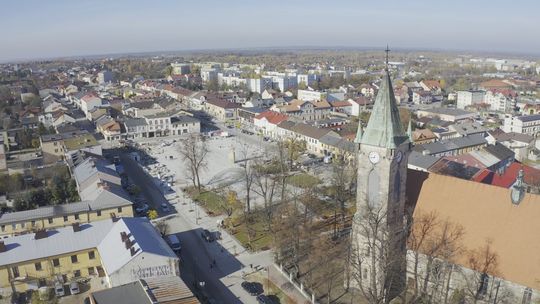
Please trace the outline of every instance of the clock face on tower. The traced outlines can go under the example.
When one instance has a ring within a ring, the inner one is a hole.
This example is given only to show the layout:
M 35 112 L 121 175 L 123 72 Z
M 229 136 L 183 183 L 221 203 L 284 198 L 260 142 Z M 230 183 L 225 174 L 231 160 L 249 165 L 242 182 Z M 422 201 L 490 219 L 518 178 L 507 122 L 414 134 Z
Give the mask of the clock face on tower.
M 374 164 L 378 163 L 380 161 L 380 157 L 378 153 L 373 151 L 369 153 L 368 157 L 371 163 Z

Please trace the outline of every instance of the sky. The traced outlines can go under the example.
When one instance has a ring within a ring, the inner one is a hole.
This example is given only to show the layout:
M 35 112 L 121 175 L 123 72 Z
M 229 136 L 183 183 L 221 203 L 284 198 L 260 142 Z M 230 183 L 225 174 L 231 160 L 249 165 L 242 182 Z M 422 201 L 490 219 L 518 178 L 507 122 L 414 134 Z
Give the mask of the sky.
M 242 49 L 270 47 L 386 47 L 428 50 L 461 50 L 540 54 L 540 1 L 536 0 L 383 0 L 284 0 L 261 1 L 257 0 L 106 0 L 15 0 L 0 2 L 0 61 L 120 53 L 210 49 Z

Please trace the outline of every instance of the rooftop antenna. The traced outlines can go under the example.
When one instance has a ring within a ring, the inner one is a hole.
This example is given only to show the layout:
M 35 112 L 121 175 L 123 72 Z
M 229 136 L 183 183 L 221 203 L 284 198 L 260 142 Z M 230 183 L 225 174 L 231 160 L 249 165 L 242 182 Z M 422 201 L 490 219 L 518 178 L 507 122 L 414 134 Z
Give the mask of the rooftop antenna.
M 385 58 L 385 70 L 388 71 L 389 54 L 390 50 L 388 45 L 387 43 L 387 47 L 385 51 L 386 55 Z

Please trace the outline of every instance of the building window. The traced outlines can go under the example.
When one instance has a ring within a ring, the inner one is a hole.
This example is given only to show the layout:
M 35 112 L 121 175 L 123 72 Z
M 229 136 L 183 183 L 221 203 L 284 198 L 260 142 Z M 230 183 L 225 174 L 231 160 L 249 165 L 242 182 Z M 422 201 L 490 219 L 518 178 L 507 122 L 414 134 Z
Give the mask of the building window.
M 97 216 L 101 216 L 101 210 L 97 210 L 96 214 L 97 212 Z
M 63 221 L 66 222 L 68 221 L 68 216 L 63 216 Z
M 121 213 L 122 211 L 122 207 L 118 207 L 117 209 L 118 213 Z
M 75 270 L 74 273 L 74 277 L 81 277 L 81 273 L 80 270 Z
M 42 269 L 42 267 L 41 262 L 36 262 L 35 265 L 35 270 L 37 271 L 41 271 Z
M 90 251 L 88 254 L 90 260 L 91 258 L 91 260 L 95 259 L 95 252 L 94 251 Z
M 95 275 L 95 271 L 94 267 L 89 267 L 88 270 L 88 274 L 91 275 Z
M 5 225 L 1 225 L 0 228 L 0 229 L 3 233 L 5 230 Z
M 14 278 L 16 278 L 20 277 L 20 275 L 19 270 L 17 266 L 13 266 L 15 267 L 12 267 L 12 273 Z
M 483 296 L 486 294 L 489 282 L 489 276 L 485 273 L 483 273 L 480 277 L 479 283 L 478 294 L 479 295 Z
M 17 227 L 17 224 L 12 224 L 12 228 L 14 231 Z
M 75 216 L 74 214 L 75 220 L 79 220 L 79 214 L 75 214 Z
M 59 259 L 57 258 L 56 258 L 52 260 L 53 266 L 55 267 L 59 267 L 60 265 Z
M 71 262 L 73 263 L 77 263 L 78 261 L 77 255 L 72 255 L 71 258 Z
M 36 225 L 35 220 L 34 220 L 32 221 L 31 222 L 31 226 L 34 227 L 35 227 L 35 223 Z
M 532 295 L 532 289 L 530 288 L 525 288 L 523 295 L 522 302 L 522 304 L 529 304 L 531 303 Z

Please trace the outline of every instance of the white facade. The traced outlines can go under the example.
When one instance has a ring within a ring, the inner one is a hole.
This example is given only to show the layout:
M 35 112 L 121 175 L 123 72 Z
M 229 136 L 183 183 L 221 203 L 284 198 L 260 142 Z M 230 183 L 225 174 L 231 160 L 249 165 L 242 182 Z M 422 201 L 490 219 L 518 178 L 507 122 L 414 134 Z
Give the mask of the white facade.
M 298 90 L 298 91 L 297 95 L 299 100 L 308 101 L 319 101 L 326 100 L 326 96 L 327 96 L 326 92 L 315 91 L 307 90 Z
M 512 132 L 527 134 L 535 137 L 540 131 L 540 114 L 534 114 L 536 115 L 520 116 L 515 116 L 507 115 L 504 120 L 504 125 L 502 129 L 507 133 Z
M 159 277 L 178 276 L 180 275 L 179 269 L 178 258 L 176 258 L 165 256 L 155 255 L 148 252 L 142 252 L 131 260 L 121 268 L 114 272 L 108 274 L 109 287 L 114 287 L 118 286 L 142 279 Z
M 309 86 L 316 82 L 318 79 L 318 75 L 316 74 L 298 74 L 297 77 L 297 81 L 298 85 L 302 84 L 302 83 L 307 86 Z
M 503 112 L 507 113 L 512 111 L 516 103 L 516 99 L 510 98 L 499 92 L 487 91 L 484 98 L 485 102 L 490 105 L 490 110 L 494 111 Z
M 484 102 L 484 98 L 485 92 L 483 91 L 458 91 L 457 94 L 457 103 L 456 107 L 459 109 L 464 109 L 469 106 L 476 104 L 479 104 Z

